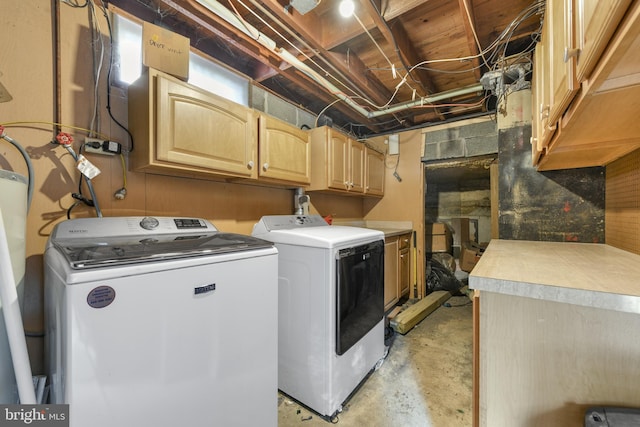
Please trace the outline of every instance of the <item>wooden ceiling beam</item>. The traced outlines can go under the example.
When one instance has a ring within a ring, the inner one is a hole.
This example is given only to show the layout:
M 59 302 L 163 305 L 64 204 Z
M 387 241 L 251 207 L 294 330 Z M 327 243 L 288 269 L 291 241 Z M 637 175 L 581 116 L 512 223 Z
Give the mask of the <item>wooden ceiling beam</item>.
M 463 22 L 468 45 L 472 56 L 476 56 L 472 60 L 474 76 L 478 82 L 482 75 L 480 59 L 480 51 L 474 34 L 476 34 L 475 29 L 477 26 L 475 22 L 475 17 L 472 5 L 470 0 L 458 0 L 461 17 Z
M 322 42 L 322 31 L 319 30 L 325 27 L 320 16 L 311 11 L 302 16 L 290 7 L 286 12 L 278 0 L 264 0 L 263 4 L 272 15 L 282 24 L 301 36 L 309 46 L 310 50 L 314 52 L 316 57 L 321 57 L 327 60 L 330 65 L 320 64 L 323 68 L 329 68 L 329 74 L 336 74 L 337 79 L 349 87 L 360 96 L 367 98 L 378 104 L 385 104 L 392 94 L 372 73 L 367 70 L 354 52 L 350 51 L 348 55 L 329 51 Z M 348 96 L 353 95 L 345 90 Z M 320 63 L 319 59 L 315 61 Z

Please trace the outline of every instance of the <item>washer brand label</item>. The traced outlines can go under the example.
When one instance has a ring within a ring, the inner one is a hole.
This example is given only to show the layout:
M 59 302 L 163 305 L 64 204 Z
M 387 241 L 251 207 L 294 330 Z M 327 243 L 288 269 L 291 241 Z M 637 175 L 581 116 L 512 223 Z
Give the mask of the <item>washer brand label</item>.
M 214 291 L 216 287 L 215 283 L 207 285 L 200 287 L 195 287 L 194 290 L 194 294 L 197 295 L 206 293 Z
M 115 290 L 108 286 L 100 286 L 95 288 L 88 294 L 87 298 L 87 302 L 91 307 L 96 308 L 103 308 L 109 305 L 114 301 L 116 294 Z
M 8 405 L 2 404 L 0 407 L 0 426 L 50 426 L 69 427 L 69 404 L 41 405 Z

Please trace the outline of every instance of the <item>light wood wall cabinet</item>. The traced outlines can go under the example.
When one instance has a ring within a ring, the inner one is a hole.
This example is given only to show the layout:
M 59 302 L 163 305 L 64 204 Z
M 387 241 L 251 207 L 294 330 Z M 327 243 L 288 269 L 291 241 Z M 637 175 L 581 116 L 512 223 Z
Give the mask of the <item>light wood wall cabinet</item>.
M 411 272 L 410 251 L 411 233 L 408 233 L 400 235 L 385 237 L 385 276 L 384 303 L 385 311 L 388 311 L 396 305 L 400 298 L 408 294 L 410 290 Z
M 532 85 L 532 144 L 533 162 L 541 170 L 573 168 L 604 165 L 640 147 L 640 122 L 636 118 L 640 86 L 640 0 L 615 0 L 604 2 L 596 0 L 549 0 L 546 5 L 545 20 L 541 40 L 536 47 Z
M 361 195 L 383 196 L 384 188 L 384 157 L 374 156 L 375 151 L 367 147 L 362 143 L 352 139 L 346 135 L 329 127 L 324 126 L 310 130 L 312 159 L 311 174 L 311 183 L 307 190 L 312 191 L 322 191 Z
M 135 146 L 130 155 L 130 165 L 133 170 L 185 176 L 213 176 L 257 178 L 257 153 L 256 144 L 257 118 L 253 110 L 207 92 L 153 69 L 146 73 L 129 87 L 129 126 L 134 138 Z
M 260 161 L 259 174 L 260 179 L 271 179 L 281 181 L 286 181 L 303 186 L 309 185 L 311 178 L 311 153 L 308 132 L 267 115 L 261 114 L 259 118 L 259 157 Z
M 364 155 L 365 157 L 365 194 L 373 196 L 384 196 L 384 183 L 385 173 L 384 154 L 378 152 L 366 146 L 365 147 Z

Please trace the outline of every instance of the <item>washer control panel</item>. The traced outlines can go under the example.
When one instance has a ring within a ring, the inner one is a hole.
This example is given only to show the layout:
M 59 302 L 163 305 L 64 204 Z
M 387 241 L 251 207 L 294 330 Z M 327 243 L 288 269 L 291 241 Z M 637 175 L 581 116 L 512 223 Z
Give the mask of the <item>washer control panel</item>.
M 83 238 L 126 236 L 169 234 L 178 234 L 212 232 L 218 231 L 213 224 L 206 220 L 197 218 L 149 217 L 115 217 L 93 218 L 81 218 L 64 221 L 56 225 L 51 238 L 59 239 L 72 238 L 72 239 Z

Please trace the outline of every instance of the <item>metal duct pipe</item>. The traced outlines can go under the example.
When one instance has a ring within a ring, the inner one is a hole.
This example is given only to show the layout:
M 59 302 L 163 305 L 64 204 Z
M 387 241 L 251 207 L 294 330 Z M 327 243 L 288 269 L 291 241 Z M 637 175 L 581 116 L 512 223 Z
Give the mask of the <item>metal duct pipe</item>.
M 342 93 L 342 91 L 318 73 L 285 49 L 277 47 L 276 43 L 257 29 L 239 18 L 235 14 L 215 0 L 195 0 L 231 25 L 269 49 L 281 58 L 328 90 L 335 96 L 343 101 L 358 113 L 369 119 L 390 114 L 431 103 L 444 99 L 484 90 L 482 84 L 478 84 L 459 89 L 443 92 L 422 98 L 418 100 L 399 104 L 377 111 L 371 112 L 364 108 Z
M 374 118 L 379 116 L 393 113 L 414 107 L 426 105 L 445 99 L 468 94 L 475 92 L 479 92 L 484 90 L 483 84 L 478 83 L 473 85 L 462 88 L 451 90 L 428 96 L 423 97 L 417 100 L 399 104 L 377 111 L 368 113 L 368 118 Z

